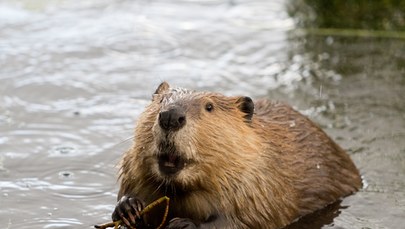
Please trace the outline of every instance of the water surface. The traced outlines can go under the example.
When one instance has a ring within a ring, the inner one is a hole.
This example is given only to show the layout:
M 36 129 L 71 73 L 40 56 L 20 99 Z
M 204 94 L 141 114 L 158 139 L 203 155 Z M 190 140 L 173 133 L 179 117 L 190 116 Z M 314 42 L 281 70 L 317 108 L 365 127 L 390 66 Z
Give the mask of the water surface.
M 313 217 L 299 222 L 296 228 L 402 228 L 405 223 L 405 60 L 405 43 L 403 39 L 360 36 L 353 33 L 349 36 L 314 32 L 301 27 L 300 18 L 291 13 L 291 1 L 281 0 L 224 1 L 220 0 L 124 1 L 91 0 L 76 2 L 51 0 L 31 1 L 15 1 L 7 0 L 0 4 L 0 224 L 6 228 L 88 228 L 97 223 L 107 222 L 115 205 L 117 190 L 117 164 L 121 155 L 131 144 L 131 136 L 135 120 L 148 102 L 156 86 L 164 79 L 175 85 L 201 90 L 217 91 L 229 95 L 247 95 L 255 98 L 262 97 L 286 101 L 318 123 L 349 152 L 364 177 L 366 185 L 363 190 Z

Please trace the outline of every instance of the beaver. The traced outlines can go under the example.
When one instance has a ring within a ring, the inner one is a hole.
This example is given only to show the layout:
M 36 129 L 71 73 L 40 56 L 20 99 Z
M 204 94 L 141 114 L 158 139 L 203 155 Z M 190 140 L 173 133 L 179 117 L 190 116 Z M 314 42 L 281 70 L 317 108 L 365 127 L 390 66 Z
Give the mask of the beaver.
M 249 96 L 227 96 L 212 92 L 197 92 L 181 88 L 170 87 L 167 82 L 163 82 L 156 88 L 152 101 L 138 119 L 135 129 L 134 145 L 123 155 L 120 171 L 120 186 L 117 205 L 112 216 L 113 220 L 120 220 L 129 227 L 144 228 L 156 228 L 161 222 L 161 217 L 152 212 L 149 216 L 142 217 L 138 214 L 146 205 L 163 196 L 170 197 L 169 221 L 164 227 L 169 228 L 267 228 L 271 229 L 282 228 L 300 218 L 357 191 L 363 184 L 358 170 L 346 152 L 315 124 L 306 117 L 284 103 L 260 99 L 254 102 Z

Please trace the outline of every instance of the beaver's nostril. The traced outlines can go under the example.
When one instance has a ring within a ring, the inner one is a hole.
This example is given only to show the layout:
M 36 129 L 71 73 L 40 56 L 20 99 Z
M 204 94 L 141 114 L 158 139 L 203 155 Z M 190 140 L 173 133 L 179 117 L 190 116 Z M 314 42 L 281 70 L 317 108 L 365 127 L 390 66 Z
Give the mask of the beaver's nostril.
M 178 118 L 178 122 L 180 125 L 184 123 L 185 121 L 185 116 L 181 116 Z
M 183 110 L 174 108 L 167 111 L 160 112 L 159 115 L 159 124 L 161 128 L 167 131 L 172 130 L 178 130 L 184 126 L 186 121 L 186 115 L 181 111 Z

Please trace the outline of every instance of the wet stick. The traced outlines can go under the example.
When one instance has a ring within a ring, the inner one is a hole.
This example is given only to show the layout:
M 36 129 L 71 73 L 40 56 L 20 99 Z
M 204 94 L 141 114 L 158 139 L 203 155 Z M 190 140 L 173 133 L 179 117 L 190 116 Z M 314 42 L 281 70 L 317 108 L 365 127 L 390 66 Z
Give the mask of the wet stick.
M 165 196 L 156 200 L 144 208 L 140 213 L 141 216 L 147 213 L 160 204 L 164 202 L 166 203 L 165 209 L 162 221 L 160 224 L 156 229 L 161 229 L 166 221 L 168 215 L 169 209 L 170 198 L 166 196 Z M 113 227 L 116 229 L 122 224 L 122 221 L 120 220 L 112 222 L 100 225 L 96 225 L 93 227 L 100 229 L 104 229 L 108 228 Z M 132 229 L 137 229 L 134 227 L 129 227 Z
M 96 228 L 103 229 L 111 227 L 115 227 L 113 228 L 117 229 L 120 224 L 121 226 L 121 222 L 123 221 L 119 220 L 117 221 L 108 223 L 100 225 L 95 225 L 94 227 Z

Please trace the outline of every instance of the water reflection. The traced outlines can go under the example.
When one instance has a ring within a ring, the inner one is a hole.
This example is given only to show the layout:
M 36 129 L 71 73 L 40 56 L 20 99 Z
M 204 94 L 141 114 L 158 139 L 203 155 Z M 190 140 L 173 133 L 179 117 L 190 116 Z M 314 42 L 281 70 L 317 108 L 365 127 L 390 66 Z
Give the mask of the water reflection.
M 294 17 L 299 25 L 305 27 L 333 28 L 354 29 L 379 30 L 405 30 L 405 2 L 393 0 L 376 0 L 372 1 L 364 0 L 347 1 L 331 0 L 326 1 L 322 0 L 300 0 L 296 1 L 290 1 L 289 8 L 289 13 Z
M 300 56 L 298 71 L 310 76 L 304 79 L 309 82 L 310 87 L 301 84 L 290 102 L 294 103 L 299 96 L 307 98 L 307 102 L 313 104 L 313 108 L 321 108 L 319 113 L 315 112 L 310 115 L 347 148 L 358 165 L 368 184 L 361 192 L 350 198 L 343 200 L 351 206 L 344 210 L 342 215 L 334 219 L 334 225 L 346 228 L 355 225 L 372 228 L 385 227 L 394 228 L 401 227 L 404 221 L 394 216 L 403 213 L 403 205 L 395 203 L 402 200 L 405 194 L 400 190 L 405 188 L 404 165 L 405 158 L 403 152 L 405 146 L 400 140 L 405 136 L 404 129 L 405 125 L 403 112 L 405 107 L 403 90 L 405 85 L 404 70 L 404 54 L 405 42 L 392 34 L 370 32 L 361 36 L 354 30 L 344 33 L 345 29 L 394 29 L 393 27 L 383 27 L 380 21 L 387 20 L 382 16 L 376 13 L 375 20 L 359 20 L 354 23 L 350 20 L 356 19 L 346 7 L 358 4 L 354 11 L 362 10 L 369 16 L 374 16 L 373 7 L 380 7 L 383 1 L 370 2 L 358 1 L 333 5 L 333 1 L 327 6 L 317 1 L 300 1 L 313 5 L 305 5 L 315 10 L 316 18 L 311 19 L 301 15 L 307 13 L 299 10 L 293 14 L 298 20 L 303 20 L 301 26 L 328 28 L 343 28 L 335 31 L 323 29 L 320 33 L 309 30 L 303 33 L 295 31 L 291 31 L 289 39 L 297 47 L 291 50 L 290 57 Z M 403 13 L 405 9 L 394 4 L 401 4 L 397 2 L 384 1 L 392 6 L 380 10 L 392 10 Z M 381 219 L 381 208 L 388 209 L 386 213 L 388 220 Z M 402 29 L 401 25 L 392 20 L 395 29 Z M 359 214 L 362 205 L 367 207 L 367 211 Z M 343 17 L 344 19 L 338 22 L 332 21 Z M 338 31 L 344 31 L 343 37 Z M 366 7 L 359 7 L 366 3 Z

